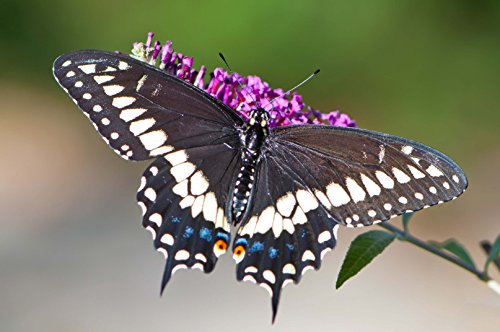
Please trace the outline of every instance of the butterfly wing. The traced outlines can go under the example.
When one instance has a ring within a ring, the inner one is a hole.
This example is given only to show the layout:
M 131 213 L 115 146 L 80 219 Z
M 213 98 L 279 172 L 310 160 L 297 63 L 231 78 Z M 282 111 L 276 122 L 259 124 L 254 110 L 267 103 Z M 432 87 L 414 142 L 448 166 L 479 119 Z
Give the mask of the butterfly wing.
M 237 279 L 255 283 L 266 289 L 271 294 L 274 320 L 282 287 L 291 282 L 298 283 L 302 275 L 310 269 L 318 269 L 325 254 L 335 247 L 337 232 L 339 224 L 321 204 L 299 175 L 295 173 L 286 156 L 287 151 L 269 150 L 261 159 L 256 175 L 256 179 L 249 219 L 243 222 L 238 231 L 233 244 L 233 257 L 237 263 Z
M 237 279 L 258 283 L 270 292 L 275 316 L 282 286 L 291 281 L 297 283 L 304 272 L 312 268 L 318 269 L 325 253 L 334 248 L 339 224 L 355 227 L 364 226 L 387 220 L 398 215 L 450 200 L 462 193 L 468 184 L 463 172 L 452 160 L 441 153 L 419 143 L 393 136 L 359 129 L 302 125 L 275 128 L 268 139 L 257 170 L 257 180 L 252 198 L 253 206 L 248 218 L 240 227 L 233 246 L 234 257 L 238 263 Z
M 387 220 L 403 213 L 415 211 L 453 199 L 463 193 L 467 186 L 467 179 L 464 173 L 456 163 L 444 154 L 420 143 L 391 135 L 360 129 L 323 126 L 293 126 L 278 128 L 273 131 L 272 149 L 288 151 L 287 157 L 294 170 L 335 218 L 342 224 L 351 227 L 360 227 Z
M 208 141 L 223 141 L 227 135 L 233 135 L 236 127 L 240 126 L 243 122 L 236 113 L 219 101 L 198 88 L 145 63 L 124 55 L 101 51 L 87 50 L 61 55 L 54 63 L 54 76 L 61 86 L 90 120 L 106 142 L 114 151 L 125 159 L 144 160 L 167 153 L 174 148 L 184 148 L 201 145 Z
M 213 268 L 218 256 L 224 252 L 229 242 L 229 226 L 225 217 L 227 197 L 235 170 L 239 168 L 239 141 L 237 129 L 243 122 L 232 110 L 210 95 L 179 79 L 131 57 L 107 52 L 89 50 L 62 55 L 54 62 L 54 75 L 60 84 L 90 120 L 106 142 L 123 158 L 133 160 L 142 160 L 157 158 L 144 174 L 137 197 L 143 212 L 143 226 L 153 234 L 155 248 L 165 255 L 166 265 L 162 283 L 162 291 L 172 275 L 179 268 L 199 268 L 209 273 Z
M 230 230 L 226 215 L 227 195 L 239 164 L 238 153 L 226 144 L 213 144 L 176 151 L 158 159 L 145 171 L 137 196 L 138 203 L 143 210 L 143 226 L 152 233 L 155 248 L 164 254 L 166 262 L 162 283 L 162 292 L 174 271 L 183 268 L 198 268 L 207 273 L 212 271 L 218 257 L 226 251 L 230 241 Z

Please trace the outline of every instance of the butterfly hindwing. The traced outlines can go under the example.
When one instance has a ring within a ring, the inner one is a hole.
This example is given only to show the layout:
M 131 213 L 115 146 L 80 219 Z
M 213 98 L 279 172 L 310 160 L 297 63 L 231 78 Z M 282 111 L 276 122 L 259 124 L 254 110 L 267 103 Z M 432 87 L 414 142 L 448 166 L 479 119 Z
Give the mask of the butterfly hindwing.
M 66 54 L 55 60 L 54 67 L 54 74 L 57 80 L 93 124 L 96 129 L 117 154 L 126 159 L 143 160 L 167 153 L 174 148 L 184 148 L 203 145 L 207 141 L 222 140 L 228 135 L 232 135 L 236 127 L 242 124 L 242 120 L 230 109 L 222 103 L 208 94 L 174 76 L 170 75 L 131 57 L 109 52 L 89 50 Z
M 438 151 L 417 142 L 390 135 L 360 129 L 309 125 L 277 128 L 272 131 L 269 149 L 281 152 L 283 161 L 291 165 L 291 171 L 297 174 L 339 223 L 352 227 L 364 226 L 387 220 L 403 213 L 416 211 L 427 207 L 451 200 L 463 193 L 467 186 L 467 180 L 462 170 L 448 157 Z
M 208 273 L 212 270 L 218 257 L 226 251 L 230 241 L 230 229 L 226 216 L 227 194 L 239 163 L 235 150 L 224 144 L 215 144 L 175 151 L 157 159 L 145 172 L 137 195 L 138 203 L 143 211 L 143 226 L 152 233 L 155 248 L 164 254 L 166 263 L 162 286 L 162 291 L 173 273 L 180 268 L 198 268 Z
M 277 151 L 268 151 L 261 159 L 257 172 L 255 187 L 252 200 L 253 204 L 249 212 L 249 218 L 243 222 L 239 229 L 233 245 L 233 256 L 237 263 L 237 280 L 249 281 L 258 284 L 268 290 L 272 298 L 273 316 L 276 312 L 281 290 L 287 283 L 292 282 L 298 283 L 304 273 L 310 269 L 319 269 L 323 255 L 335 247 L 338 223 L 329 213 L 304 183 L 290 168 L 286 160 L 282 159 Z

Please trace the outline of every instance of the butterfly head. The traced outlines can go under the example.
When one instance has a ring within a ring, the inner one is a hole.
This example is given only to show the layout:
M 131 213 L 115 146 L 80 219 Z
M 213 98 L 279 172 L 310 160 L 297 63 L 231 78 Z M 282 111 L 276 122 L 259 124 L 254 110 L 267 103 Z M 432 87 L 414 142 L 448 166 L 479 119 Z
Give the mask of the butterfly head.
M 254 110 L 253 109 L 250 113 L 250 117 L 249 124 L 251 126 L 257 126 L 263 128 L 267 128 L 269 124 L 269 116 L 268 112 L 264 109 L 262 108 L 258 108 Z

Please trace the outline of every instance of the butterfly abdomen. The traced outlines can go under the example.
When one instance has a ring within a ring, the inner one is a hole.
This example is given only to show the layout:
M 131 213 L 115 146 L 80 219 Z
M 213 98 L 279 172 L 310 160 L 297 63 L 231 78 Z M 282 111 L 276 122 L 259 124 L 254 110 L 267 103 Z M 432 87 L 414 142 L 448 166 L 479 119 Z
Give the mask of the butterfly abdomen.
M 236 225 L 242 220 L 249 203 L 255 176 L 255 171 L 258 160 L 260 156 L 262 147 L 269 132 L 267 125 L 267 121 L 261 121 L 257 122 L 254 117 L 260 116 L 262 114 L 266 114 L 264 110 L 259 110 L 252 113 L 255 116 L 250 120 L 249 125 L 242 129 L 240 135 L 240 139 L 242 144 L 241 169 L 236 177 L 235 182 L 231 212 L 233 221 Z
M 255 172 L 255 168 L 257 160 L 257 155 L 252 154 L 245 151 L 243 151 L 242 165 L 238 174 L 236 178 L 235 187 L 233 195 L 232 210 L 232 219 L 235 223 L 239 223 L 244 214 L 248 204 L 252 190 L 254 180 Z

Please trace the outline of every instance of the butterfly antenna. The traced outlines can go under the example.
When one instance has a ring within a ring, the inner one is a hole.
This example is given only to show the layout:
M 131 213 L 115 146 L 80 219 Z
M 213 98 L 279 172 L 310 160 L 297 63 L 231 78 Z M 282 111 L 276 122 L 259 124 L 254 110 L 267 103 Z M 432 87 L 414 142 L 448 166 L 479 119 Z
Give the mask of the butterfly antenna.
M 307 82 L 320 72 L 320 69 L 317 69 L 309 76 L 300 83 L 295 86 L 287 91 L 278 96 L 273 99 L 267 104 L 264 107 L 270 104 L 271 104 L 279 98 L 280 98 L 295 90 L 306 83 Z
M 246 91 L 254 103 L 256 106 L 257 104 L 257 103 L 253 96 L 248 89 L 248 87 L 244 86 L 238 79 L 237 81 L 241 89 Z M 219 54 L 219 55 L 222 60 L 225 64 L 230 74 L 234 73 L 226 60 L 224 56 L 220 51 Z

